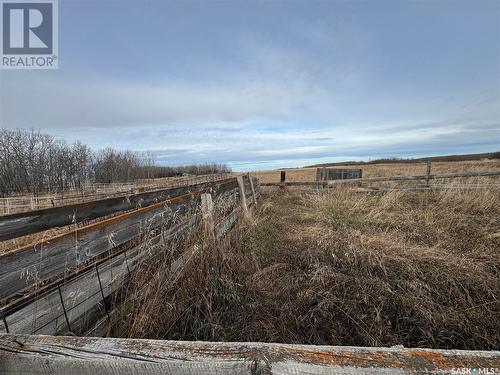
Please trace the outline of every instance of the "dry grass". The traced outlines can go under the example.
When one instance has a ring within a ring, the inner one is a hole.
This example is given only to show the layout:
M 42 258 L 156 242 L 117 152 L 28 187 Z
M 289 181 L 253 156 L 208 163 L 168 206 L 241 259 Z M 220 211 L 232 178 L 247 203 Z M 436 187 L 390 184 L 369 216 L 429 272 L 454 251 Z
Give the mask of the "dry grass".
M 136 297 L 127 317 L 117 326 L 121 336 L 191 340 L 254 341 L 342 345 L 387 346 L 400 344 L 409 347 L 450 348 L 500 350 L 500 197 L 498 191 L 480 190 L 469 191 L 395 192 L 384 194 L 362 194 L 340 189 L 315 194 L 272 194 L 265 197 L 254 216 L 255 222 L 242 227 L 231 240 L 203 247 L 186 266 L 183 274 L 174 280 L 168 271 L 172 252 L 166 249 L 160 261 L 153 256 L 145 268 L 146 273 L 131 291 Z
M 371 164 L 356 166 L 336 166 L 333 168 L 346 168 L 363 169 L 363 177 L 385 176 L 408 175 L 417 175 L 426 173 L 426 163 L 413 163 L 403 164 L 393 163 L 391 164 Z M 432 173 L 451 173 L 479 171 L 500 170 L 500 159 L 473 161 L 447 162 L 432 162 Z M 296 169 L 286 169 L 286 181 L 315 181 L 316 175 L 316 168 L 296 168 Z M 259 171 L 255 172 L 260 181 L 265 183 L 272 182 L 279 182 L 280 178 L 280 170 L 271 170 L 269 171 Z

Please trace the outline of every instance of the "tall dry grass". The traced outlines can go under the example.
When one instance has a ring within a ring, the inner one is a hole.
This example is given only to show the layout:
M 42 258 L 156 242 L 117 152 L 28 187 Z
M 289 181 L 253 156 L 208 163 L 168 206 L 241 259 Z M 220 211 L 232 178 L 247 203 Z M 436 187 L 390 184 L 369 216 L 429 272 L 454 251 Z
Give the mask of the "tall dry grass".
M 454 190 L 376 194 L 357 193 L 351 190 L 337 189 L 327 192 L 308 194 L 275 193 L 265 196 L 254 216 L 254 222 L 243 226 L 225 241 L 205 245 L 186 265 L 181 276 L 172 280 L 167 252 L 159 258 L 151 257 L 141 283 L 133 286 L 136 297 L 128 314 L 118 325 L 120 336 L 191 340 L 254 341 L 339 345 L 392 346 L 497 350 L 500 346 L 500 200 L 498 190 Z

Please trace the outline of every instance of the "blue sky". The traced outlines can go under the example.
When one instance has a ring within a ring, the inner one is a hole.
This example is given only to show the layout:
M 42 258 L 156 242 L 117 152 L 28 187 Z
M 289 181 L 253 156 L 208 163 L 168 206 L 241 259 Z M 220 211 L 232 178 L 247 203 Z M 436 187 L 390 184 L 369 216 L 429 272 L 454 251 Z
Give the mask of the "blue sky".
M 196 162 L 227 162 L 237 170 L 246 170 L 298 166 L 328 161 L 355 160 L 392 156 L 400 157 L 495 151 L 500 149 L 500 1 L 494 1 L 178 1 L 92 1 L 59 0 L 59 69 L 55 71 L 0 71 L 0 125 L 6 128 L 34 128 L 71 141 L 80 140 L 97 149 L 109 146 L 140 151 L 153 150 L 159 164 L 186 164 Z

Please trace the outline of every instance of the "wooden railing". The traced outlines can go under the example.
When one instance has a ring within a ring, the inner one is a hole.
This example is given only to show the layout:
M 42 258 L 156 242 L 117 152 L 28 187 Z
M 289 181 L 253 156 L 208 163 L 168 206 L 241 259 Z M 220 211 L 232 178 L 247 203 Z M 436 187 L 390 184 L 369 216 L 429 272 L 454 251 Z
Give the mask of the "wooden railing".
M 144 184 L 139 181 L 132 183 L 112 183 L 108 184 L 100 183 L 96 183 L 82 186 L 79 190 L 69 190 L 57 193 L 33 195 L 24 195 L 0 198 L 0 215 L 5 215 L 54 207 L 85 202 L 102 199 L 123 196 L 123 195 L 162 189 L 177 187 L 189 186 L 205 182 L 213 182 L 223 180 L 230 177 L 232 173 L 219 173 L 206 175 L 175 177 L 152 180 L 153 182 Z
M 262 186 L 279 186 L 283 188 L 286 186 L 305 186 L 332 187 L 342 185 L 379 182 L 396 181 L 408 181 L 423 180 L 427 181 L 432 180 L 480 177 L 496 177 L 500 176 L 500 171 L 467 172 L 461 173 L 431 174 L 408 176 L 393 176 L 369 177 L 350 179 L 327 180 L 323 181 L 296 181 L 286 182 L 286 171 L 281 171 L 281 178 L 280 182 L 273 182 L 261 183 Z
M 219 222 L 212 224 L 211 230 L 215 238 L 223 236 L 245 212 L 248 206 L 255 203 L 260 190 L 257 179 L 241 176 L 210 183 L 206 182 L 192 186 L 145 193 L 138 196 L 116 198 L 76 205 L 50 209 L 40 212 L 11 215 L 16 217 L 21 216 L 22 220 L 5 220 L 15 232 L 0 232 L 10 238 L 51 225 L 59 219 L 60 211 L 73 212 L 73 221 L 119 212 L 123 213 L 89 225 L 77 228 L 61 235 L 43 240 L 5 253 L 0 256 L 0 333 L 58 334 L 68 331 L 78 334 L 84 334 L 102 317 L 109 317 L 109 300 L 129 279 L 131 274 L 147 253 L 164 246 L 198 225 L 203 216 L 199 211 L 200 201 L 223 199 L 227 204 Z M 139 202 L 147 206 L 124 211 Z M 29 222 L 31 226 L 29 231 L 18 222 Z
M 279 374 L 283 375 L 312 374 L 498 374 L 500 370 L 500 352 L 447 350 L 410 349 L 400 347 L 380 348 L 296 345 L 265 343 L 193 342 L 151 340 L 9 335 L 0 335 L 0 373 L 7 375 L 29 374 L 58 375 L 76 374 L 101 375 L 122 374 L 171 375 L 234 374 L 260 375 Z

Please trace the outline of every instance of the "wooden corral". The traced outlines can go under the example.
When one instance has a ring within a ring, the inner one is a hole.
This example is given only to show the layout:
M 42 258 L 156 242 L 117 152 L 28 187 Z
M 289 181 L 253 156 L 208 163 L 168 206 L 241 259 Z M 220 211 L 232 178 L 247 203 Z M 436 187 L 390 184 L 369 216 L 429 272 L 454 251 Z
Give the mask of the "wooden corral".
M 56 227 L 60 227 L 106 216 L 129 210 L 147 206 L 184 194 L 211 186 L 215 182 L 202 182 L 193 185 L 163 189 L 140 193 L 127 194 L 116 197 L 69 205 L 8 215 L 0 216 L 0 241 L 7 240 L 13 238 L 38 232 Z M 231 179 L 224 179 L 216 182 L 226 181 Z
M 139 199 L 148 206 L 131 210 L 105 220 L 8 252 L 0 257 L 0 301 L 4 302 L 0 309 L 0 333 L 59 334 L 66 332 L 82 335 L 88 333 L 97 334 L 95 324 L 104 317 L 108 328 L 110 319 L 109 300 L 129 279 L 131 274 L 147 253 L 145 247 L 152 251 L 187 233 L 199 223 L 203 216 L 196 212 L 202 194 L 230 203 L 218 222 L 211 225 L 215 237 L 223 236 L 246 210 L 248 206 L 255 203 L 260 190 L 257 179 L 250 184 L 250 175 L 216 182 L 199 184 L 195 186 L 158 191 Z M 92 202 L 88 204 L 49 209 L 35 215 L 36 221 L 49 225 L 60 210 L 74 210 L 74 217 L 81 218 L 92 214 L 87 205 L 94 207 L 98 213 L 122 210 L 124 201 L 135 201 L 139 198 L 124 197 L 117 200 Z M 34 213 L 24 213 L 25 218 Z M 22 226 L 17 233 L 24 233 Z M 79 207 L 84 213 L 79 214 Z
M 493 374 L 498 372 L 500 365 L 500 352 L 441 350 L 393 348 L 340 347 L 257 343 L 197 342 L 143 340 L 11 335 L 0 335 L 0 372 L 5 375 L 32 374 L 52 374 L 56 375 L 79 374 L 85 375 L 132 374 L 173 374 L 177 375 L 228 374 L 284 374 L 457 374 L 461 373 L 484 374 Z
M 329 168 L 324 167 L 320 168 L 317 168 L 316 175 L 316 181 L 320 182 L 321 181 L 337 180 L 352 179 L 358 179 L 362 178 L 362 169 L 357 169 L 351 168 L 347 169 L 339 168 Z
M 114 197 L 118 197 L 131 194 L 163 189 L 178 187 L 189 186 L 204 182 L 213 182 L 226 179 L 231 177 L 232 173 L 219 173 L 215 174 L 180 177 L 172 177 L 156 179 L 149 179 L 126 183 L 95 183 L 81 186 L 78 190 L 68 190 L 50 194 L 24 195 L 5 197 L 0 198 L 0 215 L 6 215 L 16 213 L 80 203 Z

